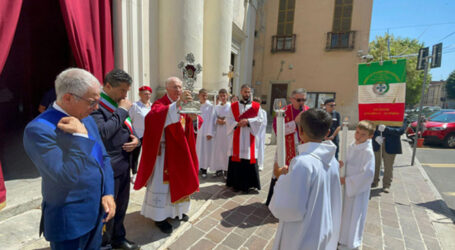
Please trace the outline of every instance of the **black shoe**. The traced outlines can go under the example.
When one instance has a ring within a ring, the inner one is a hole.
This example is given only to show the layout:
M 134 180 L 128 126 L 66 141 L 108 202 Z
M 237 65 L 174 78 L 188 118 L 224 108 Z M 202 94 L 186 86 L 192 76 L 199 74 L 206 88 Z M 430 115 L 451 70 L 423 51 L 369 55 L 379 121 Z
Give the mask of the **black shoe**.
M 201 169 L 201 174 L 202 178 L 206 178 L 207 176 L 207 169 Z
M 371 188 L 375 188 L 378 187 L 378 183 L 373 182 L 371 185 Z
M 217 172 L 216 170 L 216 176 L 219 177 L 223 175 L 223 171 L 222 170 L 218 170 Z
M 124 239 L 124 240 L 118 243 L 113 243 L 111 244 L 113 249 L 117 249 L 132 250 L 136 250 L 140 249 L 140 246 L 137 244 L 133 242 L 126 239 Z
M 172 233 L 173 229 L 171 224 L 165 220 L 159 222 L 155 222 L 156 226 L 164 233 L 168 234 Z
M 178 220 L 186 222 L 189 220 L 189 216 L 185 214 L 182 214 L 182 218 Z

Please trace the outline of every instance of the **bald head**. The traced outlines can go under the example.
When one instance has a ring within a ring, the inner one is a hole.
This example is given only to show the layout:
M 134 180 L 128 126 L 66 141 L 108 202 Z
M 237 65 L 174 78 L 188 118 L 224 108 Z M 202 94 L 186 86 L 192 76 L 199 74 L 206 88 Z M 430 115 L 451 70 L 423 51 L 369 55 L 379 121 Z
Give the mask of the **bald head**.
M 182 81 L 177 77 L 170 77 L 165 81 L 165 85 L 168 96 L 173 100 L 171 101 L 177 101 L 180 97 L 182 93 Z

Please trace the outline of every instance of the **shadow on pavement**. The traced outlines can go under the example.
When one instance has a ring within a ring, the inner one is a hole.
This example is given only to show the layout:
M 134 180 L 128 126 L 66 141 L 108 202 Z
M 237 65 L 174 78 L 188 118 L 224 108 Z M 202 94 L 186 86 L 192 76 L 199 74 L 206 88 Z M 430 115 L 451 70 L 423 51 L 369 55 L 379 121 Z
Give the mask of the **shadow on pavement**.
M 234 227 L 247 228 L 259 226 L 271 223 L 276 223 L 279 221 L 271 214 L 270 210 L 262 203 L 257 202 L 246 205 L 239 206 L 221 213 L 222 219 L 221 224 L 225 227 Z
M 444 201 L 442 200 L 434 200 L 434 201 L 423 203 L 419 203 L 415 205 L 420 206 L 421 206 L 431 210 L 436 213 L 439 214 L 443 215 L 451 219 L 452 220 L 452 224 L 455 224 L 455 210 L 448 207 Z
M 375 189 L 371 189 L 370 194 L 370 199 L 369 197 L 370 201 L 372 198 L 381 196 L 382 188 L 373 188 Z

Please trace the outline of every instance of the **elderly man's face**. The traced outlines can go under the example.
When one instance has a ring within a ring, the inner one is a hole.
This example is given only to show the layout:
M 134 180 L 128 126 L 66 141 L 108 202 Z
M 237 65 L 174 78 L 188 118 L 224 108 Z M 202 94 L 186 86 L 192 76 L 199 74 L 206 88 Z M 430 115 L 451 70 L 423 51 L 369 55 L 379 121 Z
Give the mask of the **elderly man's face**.
M 246 87 L 242 89 L 241 90 L 242 99 L 245 100 L 245 101 L 250 99 L 251 93 L 251 89 L 247 87 Z
M 298 94 L 294 94 L 290 99 L 291 103 L 295 109 L 299 109 L 304 106 L 306 99 L 306 94 L 296 93 Z
M 72 98 L 70 106 L 71 110 L 68 110 L 70 115 L 75 117 L 81 120 L 91 114 L 91 113 L 99 108 L 100 93 L 101 89 L 98 85 L 92 85 L 94 86 L 90 87 L 84 95 L 80 97 L 72 94 Z
M 166 88 L 167 92 L 167 93 L 172 100 L 173 101 L 177 101 L 180 97 L 182 93 L 182 83 L 179 81 L 171 81 Z

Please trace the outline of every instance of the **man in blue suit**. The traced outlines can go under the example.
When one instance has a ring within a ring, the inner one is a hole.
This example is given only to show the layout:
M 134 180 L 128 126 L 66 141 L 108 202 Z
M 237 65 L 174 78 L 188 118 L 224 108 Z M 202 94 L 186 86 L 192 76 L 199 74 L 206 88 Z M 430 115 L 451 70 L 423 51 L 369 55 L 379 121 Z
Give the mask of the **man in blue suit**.
M 40 231 L 50 243 L 52 249 L 99 249 L 101 245 L 101 234 L 103 222 L 109 221 L 115 214 L 114 190 L 113 173 L 108 155 L 104 147 L 95 122 L 89 114 L 98 108 L 100 96 L 100 84 L 94 76 L 85 70 L 74 68 L 69 68 L 58 75 L 55 84 L 57 99 L 51 107 L 33 120 L 26 127 L 24 133 L 24 142 L 25 151 L 38 169 L 42 177 L 42 215 Z
M 130 169 L 134 173 L 138 172 L 133 168 L 137 166 L 132 163 L 132 151 L 141 144 L 133 129 L 128 111 L 133 104 L 126 98 L 132 82 L 131 77 L 124 71 L 120 69 L 114 69 L 105 75 L 103 90 L 101 94 L 100 105 L 99 109 L 95 111 L 91 114 L 97 125 L 102 139 L 108 153 L 111 158 L 111 163 L 114 174 L 114 183 L 115 189 L 114 193 L 115 201 L 117 205 L 116 214 L 113 220 L 107 223 L 102 243 L 103 249 L 109 249 L 113 248 L 120 249 L 128 249 L 132 250 L 141 248 L 136 244 L 126 239 L 126 231 L 124 225 L 124 220 L 129 201 L 130 185 Z
M 373 142 L 373 148 L 375 156 L 375 173 L 372 185 L 373 189 L 378 186 L 379 178 L 379 174 L 382 161 L 384 168 L 383 185 L 383 190 L 385 193 L 389 193 L 389 191 L 393 177 L 393 168 L 394 160 L 397 154 L 402 154 L 402 150 L 400 136 L 405 132 L 407 125 L 406 119 L 401 127 L 387 126 L 381 124 L 377 128 L 374 135 Z

